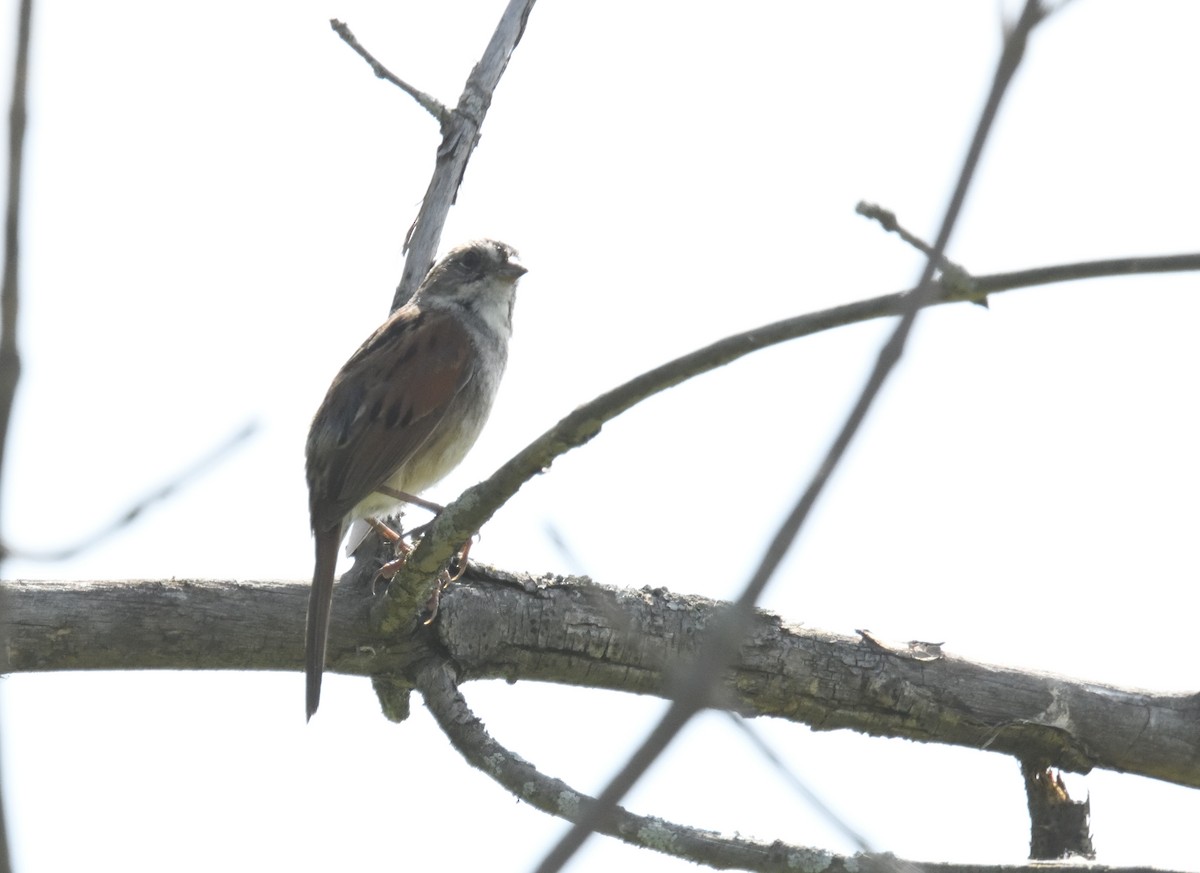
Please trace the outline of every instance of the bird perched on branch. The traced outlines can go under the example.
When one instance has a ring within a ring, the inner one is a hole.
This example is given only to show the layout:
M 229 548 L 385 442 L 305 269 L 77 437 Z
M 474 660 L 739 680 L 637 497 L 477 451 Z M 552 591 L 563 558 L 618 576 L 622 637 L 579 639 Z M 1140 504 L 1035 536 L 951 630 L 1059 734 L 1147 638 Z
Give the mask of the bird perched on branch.
M 475 442 L 488 417 L 506 363 L 516 282 L 526 271 L 509 245 L 482 239 L 455 248 L 431 269 L 411 300 L 396 311 L 355 352 L 336 375 L 310 426 L 306 448 L 311 524 L 315 539 L 315 565 L 306 626 L 306 709 L 309 719 L 318 707 L 328 637 L 335 569 L 341 540 L 352 521 L 388 515 L 404 502 L 440 508 L 416 497 L 458 465 Z

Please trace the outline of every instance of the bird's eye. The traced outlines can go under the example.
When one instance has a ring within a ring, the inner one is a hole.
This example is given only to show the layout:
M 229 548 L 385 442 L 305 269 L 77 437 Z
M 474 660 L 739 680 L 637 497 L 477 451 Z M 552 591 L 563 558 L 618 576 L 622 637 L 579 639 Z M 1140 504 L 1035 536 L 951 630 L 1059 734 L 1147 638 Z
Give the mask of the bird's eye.
M 482 265 L 483 258 L 481 253 L 476 249 L 470 249 L 462 254 L 462 263 L 465 268 L 471 271 L 477 271 Z

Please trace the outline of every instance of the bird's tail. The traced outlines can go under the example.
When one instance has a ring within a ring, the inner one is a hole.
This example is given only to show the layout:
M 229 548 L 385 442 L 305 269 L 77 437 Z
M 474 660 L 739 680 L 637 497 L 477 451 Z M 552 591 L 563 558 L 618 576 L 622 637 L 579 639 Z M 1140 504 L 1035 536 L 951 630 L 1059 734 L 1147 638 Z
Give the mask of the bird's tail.
M 336 526 L 331 529 L 315 532 L 315 567 L 307 614 L 306 637 L 306 712 L 309 720 L 319 706 L 322 677 L 324 667 L 331 613 L 334 578 L 341 535 L 341 526 Z

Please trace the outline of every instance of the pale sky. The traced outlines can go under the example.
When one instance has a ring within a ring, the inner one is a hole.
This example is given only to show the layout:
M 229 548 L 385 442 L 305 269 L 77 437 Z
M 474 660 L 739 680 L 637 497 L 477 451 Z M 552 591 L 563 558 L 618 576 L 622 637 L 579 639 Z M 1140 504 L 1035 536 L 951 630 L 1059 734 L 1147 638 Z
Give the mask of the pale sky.
M 25 365 L 4 479 L 6 538 L 30 549 L 75 541 L 255 418 L 259 435 L 218 469 L 95 550 L 64 564 L 7 563 L 10 578 L 311 578 L 303 454 L 307 422 L 341 362 L 385 316 L 402 263 L 401 242 L 428 180 L 439 135 L 434 121 L 345 47 L 327 24 L 337 16 L 399 76 L 452 104 L 504 6 L 492 2 L 46 2 L 35 10 L 20 336 Z M 494 100 L 442 245 L 490 235 L 518 247 L 525 264 L 508 373 L 490 423 L 465 464 L 427 495 L 444 502 L 483 477 L 572 408 L 640 371 L 740 329 L 910 286 L 921 258 L 853 210 L 859 199 L 882 203 L 915 232 L 932 238 L 992 74 L 1004 5 L 993 2 L 538 4 Z M 844 634 L 865 626 L 889 638 L 939 640 L 961 656 L 1161 692 L 1195 690 L 1194 593 L 1200 580 L 1200 424 L 1195 407 L 1197 276 L 1108 279 L 1018 292 L 923 314 L 905 358 L 762 604 L 788 621 Z M 566 825 L 522 804 L 459 759 L 418 701 L 404 725 L 384 721 L 367 680 L 327 675 L 320 714 L 305 725 L 301 674 L 152 673 L 17 675 L 0 682 L 5 801 L 19 872 L 384 869 L 528 871 Z M 860 388 L 888 325 L 848 327 L 768 351 L 650 400 L 526 487 L 485 529 L 471 556 L 515 571 L 586 572 L 599 583 L 729 597 L 740 589 Z M 1200 7 L 1185 0 L 1077 0 L 1037 32 L 1002 114 L 948 255 L 977 274 L 1089 259 L 1196 250 Z M 1017 762 L 1002 756 L 760 720 L 755 725 L 796 773 L 877 847 L 915 861 L 1018 862 L 1027 856 L 1028 822 Z M 625 803 L 632 811 L 753 837 L 852 852 L 721 716 L 699 718 Z M 578 789 L 597 792 L 664 708 L 660 700 L 528 683 L 470 683 L 463 693 L 500 742 Z M 1098 862 L 1197 869 L 1193 835 L 1200 793 L 1135 777 L 1101 772 L 1067 778 L 1072 794 L 1091 796 Z M 695 866 L 594 836 L 571 871 L 686 871 Z M 7 96 L 15 4 L 7 0 L 2 82 Z M 550 525 L 571 545 L 572 561 L 550 542 Z

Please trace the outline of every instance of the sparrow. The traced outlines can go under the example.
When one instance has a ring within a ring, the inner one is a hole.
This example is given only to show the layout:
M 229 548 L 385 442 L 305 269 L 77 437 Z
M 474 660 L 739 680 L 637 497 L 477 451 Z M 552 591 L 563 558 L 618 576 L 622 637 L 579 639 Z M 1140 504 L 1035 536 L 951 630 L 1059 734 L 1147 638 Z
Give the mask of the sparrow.
M 505 367 L 517 281 L 526 271 L 513 247 L 491 240 L 478 240 L 456 247 L 431 269 L 410 301 L 398 309 L 362 344 L 337 373 L 312 421 L 306 444 L 306 467 L 311 525 L 315 540 L 315 565 L 306 622 L 306 710 L 309 720 L 318 708 L 330 620 L 335 568 L 341 541 L 350 523 L 360 519 L 373 523 L 406 502 L 435 507 L 415 496 L 455 469 L 474 444 L 488 417 Z

